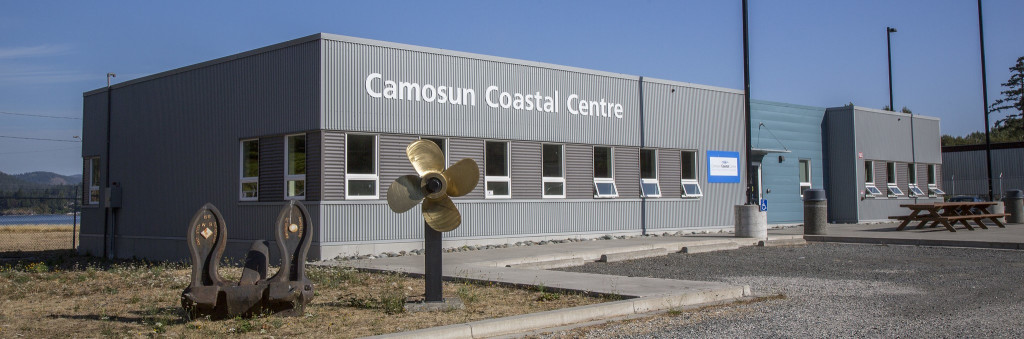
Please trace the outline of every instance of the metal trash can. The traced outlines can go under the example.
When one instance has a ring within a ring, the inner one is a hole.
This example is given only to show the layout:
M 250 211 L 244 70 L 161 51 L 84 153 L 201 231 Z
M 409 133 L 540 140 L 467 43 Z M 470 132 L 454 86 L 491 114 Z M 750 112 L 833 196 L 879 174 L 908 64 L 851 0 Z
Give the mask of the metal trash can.
M 827 235 L 827 202 L 825 190 L 820 189 L 808 189 L 803 193 L 804 207 L 804 234 L 809 235 Z
M 1003 199 L 1005 212 L 1009 214 L 1006 218 L 1006 223 L 1024 223 L 1024 191 L 1020 190 L 1007 190 Z

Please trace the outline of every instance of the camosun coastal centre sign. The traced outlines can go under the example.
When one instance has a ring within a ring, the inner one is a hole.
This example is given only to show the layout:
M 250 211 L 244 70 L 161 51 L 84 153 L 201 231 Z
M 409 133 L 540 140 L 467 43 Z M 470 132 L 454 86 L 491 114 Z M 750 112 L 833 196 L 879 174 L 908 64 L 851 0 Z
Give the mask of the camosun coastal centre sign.
M 535 91 L 524 93 L 506 91 L 495 85 L 489 85 L 481 93 L 479 101 L 489 107 L 555 114 L 566 112 L 573 115 L 619 119 L 623 119 L 625 115 L 623 105 L 603 98 L 590 98 L 571 92 L 562 102 L 562 94 L 557 90 L 550 92 Z M 402 100 L 453 105 L 478 106 L 478 91 L 473 88 L 412 82 L 387 78 L 380 73 L 369 73 L 365 79 L 365 92 L 373 98 L 388 100 Z M 561 109 L 563 102 L 565 109 Z

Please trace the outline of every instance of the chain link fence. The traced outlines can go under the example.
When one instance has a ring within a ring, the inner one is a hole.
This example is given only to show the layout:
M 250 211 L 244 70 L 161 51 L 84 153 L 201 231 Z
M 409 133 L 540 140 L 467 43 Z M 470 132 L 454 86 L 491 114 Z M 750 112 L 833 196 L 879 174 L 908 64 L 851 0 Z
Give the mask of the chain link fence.
M 984 177 L 980 178 L 967 178 L 954 176 L 950 178 L 943 179 L 943 188 L 949 197 L 960 195 L 977 196 L 986 199 L 988 198 L 988 179 Z M 1007 190 L 1015 190 L 1024 189 L 1024 177 L 1020 176 L 1006 176 L 1000 177 L 997 175 L 992 178 L 992 188 L 995 200 L 1001 200 Z
M 78 247 L 78 233 L 81 225 L 79 199 L 63 197 L 32 196 L 30 197 L 0 197 L 0 233 L 0 258 L 11 258 L 35 256 L 48 252 L 74 250 Z

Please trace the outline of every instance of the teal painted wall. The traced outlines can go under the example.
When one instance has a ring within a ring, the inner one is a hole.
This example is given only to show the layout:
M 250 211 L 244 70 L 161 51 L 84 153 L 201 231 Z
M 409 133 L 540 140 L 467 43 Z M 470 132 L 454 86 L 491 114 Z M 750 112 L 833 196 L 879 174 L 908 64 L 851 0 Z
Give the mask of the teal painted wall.
M 762 158 L 762 185 L 765 192 L 764 197 L 768 202 L 768 223 L 775 224 L 803 223 L 803 203 L 800 196 L 798 163 L 800 159 L 810 160 L 812 189 L 824 189 L 823 170 L 823 121 L 825 108 L 814 107 L 755 100 L 751 100 L 751 143 L 753 148 L 772 149 L 788 149 L 791 153 L 769 153 Z M 785 158 L 780 163 L 779 155 Z

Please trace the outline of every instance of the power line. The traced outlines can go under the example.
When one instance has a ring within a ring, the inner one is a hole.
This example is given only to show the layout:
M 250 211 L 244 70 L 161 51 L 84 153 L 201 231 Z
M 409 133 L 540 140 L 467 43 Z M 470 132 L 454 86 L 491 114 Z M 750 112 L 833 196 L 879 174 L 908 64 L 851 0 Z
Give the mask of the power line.
M 49 118 L 66 119 L 70 119 L 81 120 L 81 118 L 79 117 L 56 116 L 31 114 L 21 113 L 6 112 L 0 111 L 0 114 L 17 115 L 21 116 L 40 117 Z
M 4 136 L 0 135 L 0 138 L 22 139 L 29 140 L 37 140 L 48 141 L 69 142 L 82 142 L 79 140 L 66 140 L 56 139 L 38 138 L 24 137 L 8 136 Z

